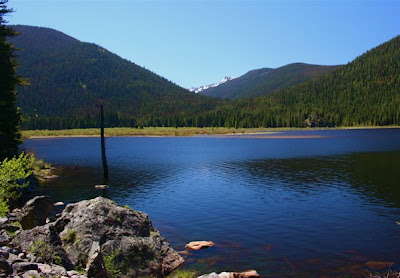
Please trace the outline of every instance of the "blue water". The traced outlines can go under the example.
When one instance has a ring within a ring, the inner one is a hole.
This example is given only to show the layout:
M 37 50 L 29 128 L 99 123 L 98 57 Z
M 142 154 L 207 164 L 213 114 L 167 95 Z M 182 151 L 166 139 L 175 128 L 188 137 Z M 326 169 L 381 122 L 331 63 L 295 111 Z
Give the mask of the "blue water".
M 186 243 L 193 240 L 212 240 L 217 244 L 210 248 L 185 255 L 186 263 L 184 267 L 193 268 L 202 273 L 214 271 L 238 271 L 251 268 L 257 269 L 260 274 L 281 277 L 287 275 L 297 275 L 301 277 L 355 273 L 364 270 L 368 261 L 385 261 L 394 262 L 394 270 L 400 261 L 398 249 L 400 245 L 400 226 L 395 223 L 400 220 L 400 129 L 377 129 L 379 130 L 300 131 L 280 132 L 276 134 L 233 136 L 173 137 L 123 137 L 107 138 L 107 156 L 110 174 L 108 191 L 96 191 L 93 186 L 102 182 L 102 174 L 99 138 L 67 138 L 26 140 L 23 145 L 24 149 L 32 151 L 39 157 L 59 167 L 60 178 L 43 183 L 39 193 L 51 195 L 56 201 L 73 202 L 102 195 L 123 205 L 128 204 L 134 209 L 146 212 L 152 220 L 154 225 L 176 250 L 183 250 Z

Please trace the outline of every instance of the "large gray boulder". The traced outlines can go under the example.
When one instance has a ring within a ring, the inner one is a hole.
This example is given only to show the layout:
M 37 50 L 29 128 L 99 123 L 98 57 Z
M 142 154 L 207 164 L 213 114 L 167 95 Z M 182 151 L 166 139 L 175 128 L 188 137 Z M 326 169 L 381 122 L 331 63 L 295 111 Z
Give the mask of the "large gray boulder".
M 87 200 L 68 205 L 57 220 L 54 225 L 62 240 L 64 248 L 74 266 L 78 268 L 85 268 L 89 270 L 88 262 L 93 261 L 92 253 L 99 257 L 98 252 L 90 252 L 97 243 L 100 248 L 101 259 L 94 260 L 97 264 L 103 260 L 105 269 L 112 276 L 126 277 L 145 276 L 164 276 L 180 266 L 185 260 L 155 231 L 148 216 L 144 213 L 119 206 L 109 199 L 99 197 L 91 200 Z
M 24 250 L 34 253 L 33 261 L 40 263 L 61 263 L 66 269 L 85 270 L 88 277 L 136 277 L 143 276 L 162 277 L 170 273 L 184 262 L 183 258 L 155 231 L 148 216 L 144 213 L 119 206 L 109 199 L 100 197 L 71 204 L 66 207 L 59 218 L 54 222 L 28 230 L 20 231 L 13 240 L 13 244 Z M 31 250 L 33 245 L 41 252 Z

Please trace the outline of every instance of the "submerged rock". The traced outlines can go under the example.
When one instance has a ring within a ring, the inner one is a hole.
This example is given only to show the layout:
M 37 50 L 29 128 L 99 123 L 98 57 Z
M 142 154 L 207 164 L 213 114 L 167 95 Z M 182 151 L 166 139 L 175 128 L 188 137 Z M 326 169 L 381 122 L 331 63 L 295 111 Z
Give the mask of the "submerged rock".
M 185 248 L 192 250 L 199 250 L 201 249 L 210 247 L 214 245 L 215 244 L 211 241 L 194 241 L 185 245 Z
M 198 277 L 199 278 L 256 278 L 260 277 L 256 270 L 246 270 L 248 271 L 240 272 L 222 272 L 219 274 L 215 273 L 215 272 L 208 274 L 203 275 Z

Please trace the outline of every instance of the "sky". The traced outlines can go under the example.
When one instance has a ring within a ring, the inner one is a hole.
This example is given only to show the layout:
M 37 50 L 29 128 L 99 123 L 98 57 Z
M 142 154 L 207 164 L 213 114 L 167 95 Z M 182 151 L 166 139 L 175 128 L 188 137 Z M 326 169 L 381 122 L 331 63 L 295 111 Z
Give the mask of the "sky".
M 200 86 L 217 82 L 226 76 L 236 77 L 244 74 L 250 70 L 261 68 L 275 68 L 296 62 L 326 65 L 346 64 L 370 49 L 400 34 L 400 0 L 205 0 L 25 0 L 9 0 L 8 7 L 16 11 L 7 17 L 9 24 L 20 24 L 53 28 L 82 41 L 97 44 L 116 54 L 158 74 L 185 88 Z

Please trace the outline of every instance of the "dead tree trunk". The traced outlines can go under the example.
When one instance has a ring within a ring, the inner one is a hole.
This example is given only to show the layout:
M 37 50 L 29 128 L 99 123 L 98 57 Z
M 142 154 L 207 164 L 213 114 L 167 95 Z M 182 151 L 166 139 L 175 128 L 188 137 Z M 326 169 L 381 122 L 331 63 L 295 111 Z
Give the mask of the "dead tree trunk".
M 108 179 L 108 169 L 106 157 L 105 146 L 104 127 L 104 116 L 103 105 L 100 105 L 101 113 L 101 151 L 102 157 L 103 171 L 104 175 L 103 175 L 105 183 Z

